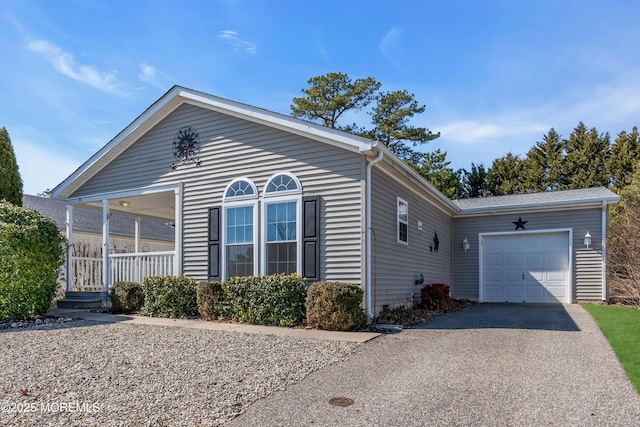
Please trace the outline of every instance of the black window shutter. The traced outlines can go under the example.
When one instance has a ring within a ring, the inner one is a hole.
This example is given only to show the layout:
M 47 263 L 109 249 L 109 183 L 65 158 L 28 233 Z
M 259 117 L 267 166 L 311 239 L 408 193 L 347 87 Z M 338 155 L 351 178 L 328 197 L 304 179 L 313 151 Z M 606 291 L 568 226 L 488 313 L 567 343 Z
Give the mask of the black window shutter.
M 319 259 L 320 211 L 320 198 L 316 196 L 314 197 L 303 197 L 303 242 L 302 275 L 309 281 L 316 281 L 320 280 L 319 274 L 320 266 Z
M 208 280 L 221 280 L 220 265 L 220 207 L 214 207 L 209 209 L 208 230 Z

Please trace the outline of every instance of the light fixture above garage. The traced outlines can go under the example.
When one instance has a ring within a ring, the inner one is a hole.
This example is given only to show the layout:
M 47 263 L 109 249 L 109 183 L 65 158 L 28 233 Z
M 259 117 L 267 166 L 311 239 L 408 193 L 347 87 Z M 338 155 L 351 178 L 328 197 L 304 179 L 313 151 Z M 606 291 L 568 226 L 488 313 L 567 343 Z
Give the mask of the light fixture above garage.
M 470 245 L 468 239 L 465 237 L 462 243 L 462 247 L 465 253 L 470 249 Z
M 130 203 L 129 201 L 128 201 L 123 200 L 119 201 L 119 204 L 123 207 L 127 207 L 131 204 Z
M 589 232 L 588 230 L 584 237 L 584 245 L 589 249 L 592 242 L 592 238 Z

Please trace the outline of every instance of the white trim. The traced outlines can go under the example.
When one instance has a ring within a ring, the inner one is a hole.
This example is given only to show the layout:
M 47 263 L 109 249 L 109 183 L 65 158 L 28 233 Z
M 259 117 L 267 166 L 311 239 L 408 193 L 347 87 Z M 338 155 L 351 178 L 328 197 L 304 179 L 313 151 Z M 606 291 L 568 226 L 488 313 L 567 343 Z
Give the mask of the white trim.
M 372 205 L 371 201 L 372 187 L 372 170 L 374 165 L 381 161 L 384 155 L 384 151 L 380 151 L 377 157 L 369 162 L 366 166 L 365 199 L 365 213 L 366 217 L 365 222 L 365 262 L 366 266 L 365 279 L 365 303 L 367 315 L 371 318 L 375 316 L 373 312 L 372 301 L 372 289 L 373 285 L 372 274 L 373 269 L 372 266 L 372 245 Z
M 396 207 L 396 223 L 397 227 L 396 232 L 396 237 L 397 243 L 405 245 L 409 245 L 409 203 L 405 200 L 397 196 Z M 400 219 L 400 215 L 399 208 L 400 203 L 404 203 L 406 205 L 407 213 L 407 220 L 405 221 Z M 400 240 L 400 225 L 404 223 L 407 227 L 407 241 Z
M 106 198 L 102 201 L 103 233 L 102 249 L 103 251 L 103 277 L 102 292 L 107 293 L 110 282 L 111 283 L 110 279 L 109 246 L 109 202 Z
M 257 199 L 252 200 L 244 200 L 224 202 L 222 205 L 222 213 L 220 234 L 221 244 L 221 249 L 220 260 L 221 264 L 220 269 L 220 276 L 221 280 L 227 279 L 226 261 L 227 235 L 227 209 L 232 208 L 246 207 L 250 206 L 253 207 L 253 271 L 252 275 L 257 275 L 259 270 L 258 261 L 258 250 L 259 246 L 258 237 L 258 229 L 259 219 L 258 210 L 259 204 Z
M 260 222 L 261 226 L 261 244 L 260 246 L 262 255 L 261 260 L 261 268 L 260 270 L 262 275 L 267 275 L 267 253 L 266 249 L 267 239 L 267 205 L 281 203 L 292 202 L 296 202 L 296 238 L 297 242 L 296 267 L 296 271 L 299 275 L 302 271 L 302 194 L 268 197 L 261 199 L 261 206 L 262 218 Z
M 74 274 L 73 269 L 73 206 L 69 204 L 66 204 L 66 221 L 65 226 L 67 242 L 67 254 L 66 277 L 66 291 L 72 291 L 73 289 Z
M 181 183 L 175 183 L 175 184 L 156 186 L 143 187 L 139 188 L 110 192 L 100 193 L 72 198 L 65 200 L 69 204 L 74 204 L 87 203 L 106 200 L 131 197 L 142 195 L 164 192 L 168 192 L 173 191 L 173 192 L 180 191 L 181 187 Z
M 183 232 L 183 208 L 182 204 L 184 188 L 182 181 L 174 191 L 174 250 L 175 254 L 174 259 L 174 271 L 176 275 L 183 275 L 183 254 L 182 250 L 183 244 L 182 240 Z
M 257 188 L 252 180 L 243 176 L 232 180 L 225 188 L 223 195 L 223 201 L 231 201 L 244 200 L 257 199 L 259 195 Z M 241 181 L 243 181 L 248 183 L 255 193 L 251 195 L 233 196 L 227 197 L 227 193 L 230 187 L 235 183 Z
M 483 267 L 484 237 L 490 237 L 512 235 L 520 235 L 525 234 L 529 235 L 533 234 L 568 233 L 568 266 L 567 301 L 562 301 L 565 303 L 572 303 L 573 299 L 573 275 L 573 228 L 559 228 L 557 229 L 531 230 L 527 231 L 494 232 L 478 233 L 478 244 L 479 252 L 478 256 L 479 262 L 479 277 L 478 281 L 479 289 L 479 302 L 484 302 Z

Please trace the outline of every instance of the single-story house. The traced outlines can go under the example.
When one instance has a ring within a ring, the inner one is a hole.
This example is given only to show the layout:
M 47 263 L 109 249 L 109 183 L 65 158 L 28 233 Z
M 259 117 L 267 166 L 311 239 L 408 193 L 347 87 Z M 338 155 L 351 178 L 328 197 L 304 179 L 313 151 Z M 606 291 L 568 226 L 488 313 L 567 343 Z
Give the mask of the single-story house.
M 606 298 L 604 238 L 606 234 L 609 208 L 619 197 L 603 188 L 451 201 L 379 142 L 176 85 L 54 189 L 51 196 L 66 203 L 68 225 L 73 223 L 74 213 L 79 206 L 102 210 L 103 244 L 109 245 L 110 213 L 126 213 L 175 223 L 175 248 L 169 255 L 148 253 L 144 271 L 129 261 L 104 254 L 104 291 L 116 280 L 138 279 L 146 274 L 186 274 L 198 280 L 218 280 L 234 276 L 296 272 L 310 281 L 344 281 L 361 285 L 365 292 L 364 306 L 370 317 L 386 308 L 413 301 L 424 284 L 439 282 L 450 285 L 453 297 L 487 301 L 574 303 L 579 300 L 602 300 Z M 126 264 L 135 266 L 128 277 L 124 272 Z M 73 240 L 73 227 L 67 227 L 68 236 Z

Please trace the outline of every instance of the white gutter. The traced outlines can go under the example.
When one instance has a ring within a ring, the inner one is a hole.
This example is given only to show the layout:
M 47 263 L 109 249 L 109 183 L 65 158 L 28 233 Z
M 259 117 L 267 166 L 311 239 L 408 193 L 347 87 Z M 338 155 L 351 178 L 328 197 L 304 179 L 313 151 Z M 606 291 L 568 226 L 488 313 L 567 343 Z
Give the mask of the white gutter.
M 366 264 L 365 290 L 366 310 L 368 317 L 373 319 L 374 315 L 372 309 L 372 230 L 371 207 L 371 189 L 372 185 L 371 181 L 372 173 L 372 169 L 375 164 L 382 160 L 384 152 L 380 150 L 378 156 L 367 164 L 365 185 L 366 185 L 365 195 L 366 201 L 366 219 L 365 224 L 366 230 L 366 246 L 365 250 Z
M 603 301 L 607 301 L 607 265 L 606 260 L 607 256 L 606 249 L 607 249 L 606 245 L 607 233 L 608 207 L 606 201 L 603 201 L 602 206 L 602 217 L 601 221 L 602 231 L 601 237 L 602 236 L 601 252 L 602 260 L 602 295 L 601 297 Z

